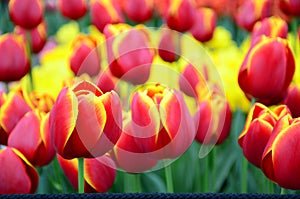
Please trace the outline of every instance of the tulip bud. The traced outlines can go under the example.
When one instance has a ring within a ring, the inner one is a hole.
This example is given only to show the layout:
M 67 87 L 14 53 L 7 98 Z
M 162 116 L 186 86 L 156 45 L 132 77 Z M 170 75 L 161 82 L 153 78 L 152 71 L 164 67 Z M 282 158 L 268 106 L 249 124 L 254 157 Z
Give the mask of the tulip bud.
M 189 30 L 193 25 L 195 21 L 196 17 L 196 9 L 190 0 L 173 0 L 169 2 L 168 9 L 164 16 L 165 18 L 166 23 L 170 29 L 177 30 L 175 31 L 183 32 Z
M 111 149 L 120 137 L 122 126 L 122 116 L 120 100 L 117 94 L 113 91 L 103 94 L 101 90 L 95 85 L 87 81 L 81 81 L 72 88 L 64 87 L 61 91 L 50 113 L 50 117 L 49 121 L 51 134 L 54 147 L 57 153 L 66 159 L 79 158 L 79 157 L 90 158 L 101 156 Z
M 209 8 L 203 8 L 198 8 L 197 11 L 196 19 L 194 24 L 190 30 L 190 31 L 194 38 L 201 42 L 205 42 L 210 40 L 213 36 L 214 30 L 216 26 L 217 22 L 217 16 L 214 10 L 213 10 Z
M 74 73 L 76 76 L 80 76 L 81 74 L 86 73 L 91 76 L 97 76 L 99 72 L 101 67 L 100 56 L 100 52 L 97 46 L 98 44 L 96 39 L 91 36 L 80 34 L 74 40 L 72 44 L 72 53 L 70 57 L 70 65 L 71 69 Z
M 87 10 L 87 4 L 86 0 L 58 0 L 58 8 L 62 15 L 70 19 L 77 20 L 84 16 L 86 14 Z
M 121 10 L 119 6 L 116 2 L 115 0 L 92 0 L 91 3 L 91 18 L 92 24 L 96 26 L 97 27 L 99 31 L 103 32 L 104 28 L 107 24 L 112 24 L 123 23 L 124 19 L 121 13 Z
M 251 109 L 248 114 L 244 128 L 238 139 L 238 142 L 242 149 L 245 157 L 249 160 L 248 161 L 260 169 L 261 164 L 262 156 L 268 141 L 271 135 L 275 125 L 278 120 L 285 115 L 291 115 L 287 107 L 283 105 L 277 107 L 272 111 L 262 104 L 256 103 Z
M 41 51 L 45 44 L 47 39 L 47 33 L 46 22 L 44 21 L 34 28 L 30 30 L 30 38 L 31 49 L 33 53 L 37 53 Z M 27 39 L 26 36 L 26 32 L 27 30 L 17 26 L 15 29 L 15 33 L 23 36 L 26 42 Z
M 39 24 L 42 22 L 43 18 L 44 11 L 43 2 L 40 0 L 10 0 L 8 5 L 9 7 L 9 12 L 11 20 L 17 25 L 25 29 L 30 29 L 35 28 Z
M 22 36 L 18 36 L 13 34 L 5 34 L 7 35 L 0 36 L 0 60 L 2 60 L 0 63 L 0 81 L 8 82 L 13 81 L 19 80 L 29 72 L 30 68 L 30 61 L 27 53 L 26 46 L 23 40 Z
M 295 69 L 295 61 L 291 49 L 288 44 L 287 41 L 280 38 L 268 38 L 263 36 L 255 42 L 249 50 L 243 62 L 239 72 L 238 79 L 239 85 L 245 94 L 249 98 L 255 98 L 259 101 L 267 105 L 275 104 L 281 101 L 293 77 Z
M 285 14 L 290 15 L 296 16 L 300 16 L 300 0 L 280 0 L 279 4 L 280 8 Z
M 133 22 L 141 23 L 147 21 L 152 17 L 153 9 L 153 4 L 154 4 L 153 0 L 126 0 L 124 3 L 124 11 L 130 20 L 135 21 Z
M 84 192 L 88 193 L 97 192 L 107 192 L 114 182 L 116 175 L 116 168 L 115 164 L 111 158 L 107 155 L 103 155 L 103 156 L 96 158 L 84 159 Z M 78 188 L 78 159 L 67 160 L 57 154 L 58 161 L 61 167 L 67 178 L 76 191 Z
M 0 178 L 1 181 L 0 186 L 0 194 L 30 194 L 28 193 L 34 194 L 38 186 L 39 177 L 37 172 L 35 169 L 21 153 L 17 150 L 13 148 L 7 147 L 4 149 L 0 149 L 0 163 L 1 167 Z
M 177 61 L 180 57 L 181 53 L 181 35 L 177 32 L 167 28 L 164 28 L 161 33 L 161 37 L 158 48 L 158 53 L 159 55 L 164 61 L 169 62 L 173 62 Z

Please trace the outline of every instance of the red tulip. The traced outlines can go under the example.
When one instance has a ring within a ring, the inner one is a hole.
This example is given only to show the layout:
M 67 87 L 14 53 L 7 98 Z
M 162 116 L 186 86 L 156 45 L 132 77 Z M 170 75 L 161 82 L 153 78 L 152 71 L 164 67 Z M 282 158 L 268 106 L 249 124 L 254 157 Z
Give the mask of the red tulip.
M 29 72 L 30 68 L 30 61 L 27 53 L 26 46 L 23 40 L 22 36 L 18 36 L 13 34 L 7 34 L 0 37 L 0 60 L 2 60 L 0 63 L 0 81 L 8 82 L 13 81 L 19 80 Z
M 33 53 L 37 53 L 41 51 L 45 44 L 47 39 L 47 33 L 46 22 L 44 21 L 36 27 L 30 30 L 30 35 L 31 49 Z M 26 33 L 27 30 L 20 27 L 21 26 L 16 26 L 15 31 L 15 33 L 23 36 L 26 42 L 27 38 Z
M 163 0 L 165 1 L 159 0 L 153 0 L 154 2 L 154 6 L 155 10 L 160 16 L 164 16 L 165 14 L 166 13 L 167 13 L 169 5 L 171 1 L 172 0 Z
M 281 101 L 293 77 L 295 69 L 295 61 L 291 49 L 288 44 L 287 41 L 280 38 L 270 38 L 263 36 L 255 42 L 252 46 L 248 52 L 244 60 L 240 69 L 238 79 L 239 85 L 245 94 L 249 98 L 255 98 L 259 101 L 267 105 L 275 104 Z
M 84 73 L 86 73 L 91 76 L 95 76 L 99 73 L 101 65 L 100 56 L 100 52 L 97 46 L 98 44 L 96 39 L 91 36 L 87 35 L 79 34 L 75 39 L 72 44 L 72 53 L 70 59 L 70 65 L 71 69 L 74 73 L 74 74 L 78 76 Z
M 101 90 L 95 85 L 86 81 L 81 81 L 72 88 L 64 87 L 61 91 L 50 113 L 50 117 L 49 121 L 51 134 L 55 149 L 57 153 L 66 159 L 70 159 L 82 157 L 87 158 L 97 157 L 102 155 L 112 148 L 119 138 L 121 133 L 122 125 L 122 111 L 118 95 L 113 91 L 103 94 Z
M 40 0 L 10 0 L 8 5 L 9 7 L 9 12 L 11 20 L 17 25 L 25 29 L 30 29 L 35 28 L 39 24 L 42 22 L 43 18 L 44 11 L 43 2 Z
M 77 20 L 84 16 L 86 14 L 87 10 L 87 1 L 85 0 L 58 0 L 58 8 L 62 15 L 67 18 L 75 20 Z
M 111 90 L 116 90 L 116 86 L 117 80 L 111 73 L 108 69 L 107 71 L 102 72 L 98 79 L 97 84 L 97 85 L 100 89 L 101 91 L 105 93 L 108 92 L 113 91 Z
M 180 58 L 181 54 L 181 35 L 177 32 L 167 28 L 163 28 L 161 32 L 161 37 L 158 48 L 158 53 L 159 55 L 164 61 L 169 62 L 174 62 L 178 60 Z
M 119 6 L 115 0 L 92 0 L 91 3 L 91 18 L 92 24 L 96 26 L 99 30 L 99 31 L 103 32 L 104 28 L 107 24 L 115 24 L 124 22 L 124 19 L 121 13 L 121 10 Z
M 190 0 L 173 0 L 169 2 L 168 9 L 164 16 L 167 24 L 169 28 L 177 31 L 182 32 L 189 30 L 193 25 L 196 19 L 196 9 Z
M 283 104 L 287 105 L 291 112 L 293 117 L 296 118 L 296 117 L 300 117 L 300 104 L 298 103 L 300 100 L 300 89 L 299 85 L 295 85 L 290 85 L 290 87 L 288 89 L 287 95 L 285 97 L 283 101 Z
M 116 176 L 116 168 L 115 164 L 111 158 L 107 155 L 103 155 L 103 156 L 96 158 L 84 159 L 84 192 L 90 193 L 93 192 L 104 192 L 108 191 L 113 184 Z M 58 161 L 67 178 L 75 190 L 78 188 L 78 159 L 67 160 L 57 154 Z
M 21 153 L 17 150 L 13 148 L 7 147 L 4 149 L 0 149 L 0 163 L 1 167 L 0 178 L 1 183 L 0 184 L 0 194 L 25 194 L 34 193 L 38 186 L 39 177 L 37 172 L 35 169 Z
M 256 102 L 249 112 L 247 118 L 244 128 L 238 139 L 238 142 L 242 149 L 245 156 L 248 160 L 250 162 L 255 166 L 260 168 L 261 164 L 262 156 L 268 141 L 270 137 L 276 123 L 279 119 L 285 115 L 289 115 L 290 113 L 287 107 L 283 105 L 277 107 L 272 111 L 262 104 Z
M 280 8 L 285 14 L 290 15 L 296 16 L 300 16 L 300 0 L 280 0 Z
M 149 78 L 151 65 L 154 58 L 155 53 L 153 49 L 151 49 L 150 44 L 149 37 L 144 29 L 131 28 L 125 25 L 109 25 L 105 27 L 104 33 L 107 39 L 107 54 L 108 58 L 109 68 L 112 74 L 116 77 L 129 82 L 133 84 L 141 84 L 146 82 Z
M 6 132 L 3 128 L 1 124 L 1 121 L 0 123 L 0 145 L 7 145 L 8 134 Z M 0 91 L 0 114 L 1 112 L 1 108 L 4 103 L 6 99 L 6 95 L 5 92 Z
M 207 8 L 202 7 L 197 9 L 197 14 L 195 22 L 190 31 L 194 38 L 201 42 L 205 42 L 210 40 L 213 36 L 214 30 L 216 26 L 217 22 L 217 15 L 215 11 L 213 9 Z
M 154 85 L 147 85 L 133 93 L 131 102 L 132 122 L 132 136 L 135 137 L 137 143 L 143 153 L 152 153 L 151 156 L 157 159 L 170 158 L 174 158 L 179 156 L 185 152 L 192 142 L 195 136 L 195 130 L 194 123 L 185 103 L 185 102 L 181 93 L 175 90 L 170 89 L 158 84 Z
M 288 30 L 288 26 L 286 22 L 282 19 L 280 17 L 272 16 L 273 17 L 266 18 L 261 21 L 262 22 L 257 22 L 252 32 L 252 36 L 251 40 L 253 44 L 254 43 L 256 39 L 263 35 L 267 36 L 268 37 L 280 37 L 286 39 L 287 37 Z
M 237 24 L 244 29 L 250 32 L 251 32 L 256 22 L 272 15 L 272 1 L 270 0 L 247 0 L 238 8 L 237 12 L 236 17 Z
M 275 126 L 271 136 L 263 153 L 261 166 L 262 170 L 267 177 L 271 180 L 279 184 L 281 187 L 291 189 L 300 189 L 300 181 L 299 183 L 300 173 L 299 169 L 300 163 L 300 157 L 299 153 L 300 147 L 300 139 L 299 135 L 300 127 L 300 122 L 299 118 L 293 119 L 288 115 L 286 115 L 280 119 Z
M 153 12 L 153 4 L 154 4 L 153 0 L 126 0 L 124 3 L 124 8 L 123 6 L 124 11 L 130 20 L 140 23 L 148 21 L 152 16 Z

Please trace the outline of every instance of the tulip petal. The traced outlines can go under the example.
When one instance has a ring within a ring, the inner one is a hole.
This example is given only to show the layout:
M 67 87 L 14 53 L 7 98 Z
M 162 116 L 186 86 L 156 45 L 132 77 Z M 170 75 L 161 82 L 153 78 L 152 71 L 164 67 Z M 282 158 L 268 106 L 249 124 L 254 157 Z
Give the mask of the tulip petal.
M 74 93 L 75 91 L 76 96 L 78 96 L 84 94 L 88 94 L 90 92 L 94 94 L 98 97 L 102 95 L 103 94 L 101 90 L 94 84 L 88 81 L 81 81 L 79 82 L 74 86 L 72 90 L 73 90 Z
M 57 159 L 59 164 L 68 180 L 73 187 L 73 188 L 77 190 L 78 188 L 78 159 L 76 158 L 69 160 L 65 159 L 61 156 L 57 154 Z

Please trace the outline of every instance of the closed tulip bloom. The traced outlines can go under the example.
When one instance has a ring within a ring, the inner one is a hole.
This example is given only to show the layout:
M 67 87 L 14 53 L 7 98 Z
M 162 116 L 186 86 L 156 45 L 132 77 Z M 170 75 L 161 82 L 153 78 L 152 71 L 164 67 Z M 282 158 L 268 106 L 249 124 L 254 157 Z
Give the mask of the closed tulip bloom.
M 116 89 L 117 80 L 118 79 L 114 77 L 109 70 L 105 70 L 107 71 L 103 71 L 100 75 L 97 81 L 97 85 L 103 93 L 109 92 Z
M 270 38 L 263 36 L 255 42 L 249 50 L 243 62 L 239 72 L 238 78 L 238 82 L 240 87 L 248 98 L 256 98 L 258 101 L 268 105 L 276 104 L 282 100 L 293 77 L 295 69 L 295 62 L 293 54 L 290 47 L 287 42 L 287 41 L 280 38 Z
M 279 120 L 276 124 L 273 131 L 271 136 L 263 153 L 261 166 L 262 170 L 267 177 L 274 182 L 278 183 L 281 187 L 289 189 L 293 189 L 297 190 L 300 189 L 300 184 L 299 180 L 300 174 L 299 168 L 300 164 L 300 155 L 299 157 L 300 143 L 299 131 L 300 129 L 300 122 L 299 118 L 294 119 L 290 116 L 286 115 Z
M 43 19 L 44 9 L 43 2 L 40 0 L 10 0 L 8 5 L 10 17 L 14 24 L 20 26 L 25 29 L 30 29 L 35 28 L 39 24 L 41 23 Z
M 22 36 L 18 36 L 13 34 L 7 34 L 0 36 L 0 60 L 2 60 L 0 63 L 0 81 L 8 82 L 12 81 L 16 81 L 19 80 L 29 72 L 30 68 L 30 61 L 27 52 L 25 43 Z
M 172 30 L 168 28 L 164 28 L 161 32 L 161 36 L 158 47 L 158 53 L 161 58 L 162 59 L 167 62 L 173 62 L 177 61 L 180 57 L 181 53 L 181 34 L 176 31 Z
M 42 166 L 46 165 L 50 163 L 54 157 L 55 153 L 50 136 L 49 121 L 49 114 L 45 115 L 41 115 L 36 111 L 30 111 L 25 114 L 20 120 L 10 134 L 8 140 L 8 146 L 13 147 L 17 149 L 26 157 L 29 162 L 35 166 Z
M 58 0 L 58 8 L 62 15 L 67 18 L 75 20 L 77 20 L 84 16 L 86 14 L 87 10 L 87 1 L 85 0 Z
M 255 40 L 261 36 L 264 35 L 268 37 L 280 37 L 285 39 L 287 38 L 288 28 L 286 21 L 281 18 L 277 16 L 271 16 L 273 17 L 266 18 L 261 21 L 262 22 L 257 22 L 252 32 L 252 35 L 251 40 L 253 44 Z
M 31 49 L 33 53 L 37 53 L 41 51 L 45 44 L 47 39 L 47 31 L 46 22 L 44 21 L 34 28 L 30 30 L 30 41 Z M 18 25 L 15 29 L 15 33 L 23 36 L 26 42 L 27 38 L 26 33 L 27 30 L 22 28 L 19 26 Z
M 71 47 L 72 48 L 72 52 L 70 56 L 70 65 L 71 69 L 76 76 L 80 76 L 81 74 L 85 73 L 91 76 L 97 76 L 100 71 L 101 65 L 100 56 L 100 52 L 98 48 L 98 43 L 96 39 L 91 36 L 82 34 L 79 34 L 74 40 Z
M 84 192 L 88 193 L 97 192 L 104 192 L 108 191 L 113 184 L 116 176 L 116 168 L 115 164 L 111 158 L 107 155 L 105 155 L 96 158 L 84 159 Z M 61 167 L 67 178 L 76 191 L 78 188 L 78 159 L 67 160 L 57 154 L 58 161 Z
M 279 4 L 280 8 L 285 14 L 295 16 L 300 16 L 300 0 L 280 0 Z
M 103 94 L 101 90 L 95 85 L 87 81 L 81 81 L 72 88 L 64 87 L 61 91 L 50 113 L 50 118 L 49 122 L 51 134 L 55 149 L 57 153 L 66 159 L 70 159 L 82 157 L 87 158 L 91 158 L 101 156 L 111 149 L 120 137 L 122 126 L 122 116 L 120 100 L 117 94 L 113 91 Z
M 296 118 L 296 117 L 300 117 L 300 104 L 298 103 L 300 100 L 300 89 L 299 85 L 293 84 L 295 85 L 290 85 L 290 87 L 288 89 L 287 95 L 285 97 L 283 101 L 283 104 L 287 105 L 291 112 L 293 117 Z
M 184 153 L 190 145 L 195 136 L 195 130 L 194 123 L 181 93 L 176 90 L 169 89 L 159 84 L 153 85 L 146 85 L 139 90 L 133 93 L 131 103 L 132 133 L 143 153 L 147 153 L 151 152 L 153 157 L 157 159 L 170 158 L 175 158 Z
M 131 20 L 135 22 L 140 23 L 148 21 L 150 19 L 151 19 L 153 12 L 153 4 L 154 4 L 153 0 L 127 0 L 124 2 L 124 6 L 123 8 L 125 13 L 128 17 Z
M 271 110 L 262 104 L 256 102 L 249 112 L 246 121 L 244 128 L 238 139 L 238 142 L 242 149 L 245 157 L 249 160 L 248 161 L 257 167 L 260 168 L 263 153 L 276 123 L 279 119 L 285 115 L 291 115 L 287 107 L 283 105 L 277 107 L 273 110 Z
M 164 16 L 166 23 L 170 29 L 177 30 L 175 31 L 183 32 L 188 30 L 193 26 L 196 19 L 196 9 L 190 0 L 174 0 L 169 2 L 168 9 Z
M 0 184 L 0 194 L 24 194 L 35 193 L 38 186 L 39 178 L 38 174 L 34 167 L 27 160 L 24 155 L 14 148 L 7 147 L 4 149 L 0 149 L 0 163 L 1 167 L 0 178 L 1 183 Z
M 236 16 L 236 20 L 238 25 L 244 29 L 250 32 L 251 32 L 256 22 L 272 15 L 272 4 L 271 0 L 251 0 L 247 1 L 243 1 L 245 2 L 238 8 Z
M 93 0 L 90 2 L 91 18 L 92 24 L 96 26 L 100 32 L 103 32 L 104 28 L 107 24 L 115 24 L 124 22 L 124 19 L 122 15 L 121 10 L 119 6 L 115 0 Z
M 214 31 L 217 24 L 217 15 L 215 11 L 213 9 L 207 8 L 202 7 L 197 9 L 197 13 L 195 22 L 190 31 L 194 38 L 201 42 L 205 42 L 210 40 L 213 36 Z

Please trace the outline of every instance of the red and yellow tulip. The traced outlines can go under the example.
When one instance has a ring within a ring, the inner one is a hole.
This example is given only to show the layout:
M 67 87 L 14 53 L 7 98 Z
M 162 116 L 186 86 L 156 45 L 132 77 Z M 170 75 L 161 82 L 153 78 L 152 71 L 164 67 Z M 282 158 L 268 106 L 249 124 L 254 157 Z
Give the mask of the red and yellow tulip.
M 158 47 L 158 53 L 161 58 L 165 61 L 168 62 L 174 62 L 178 60 L 180 58 L 181 54 L 181 35 L 177 32 L 168 28 L 164 28 L 161 32 L 161 36 Z

